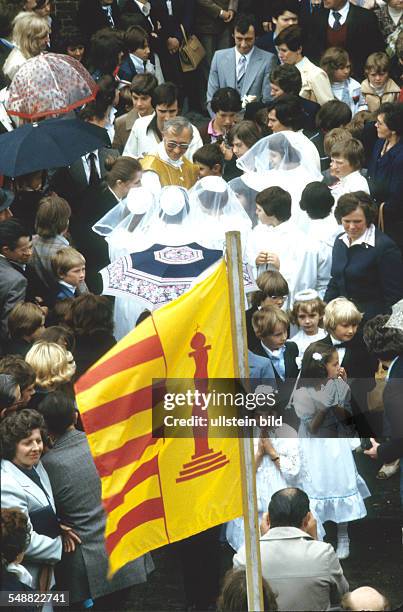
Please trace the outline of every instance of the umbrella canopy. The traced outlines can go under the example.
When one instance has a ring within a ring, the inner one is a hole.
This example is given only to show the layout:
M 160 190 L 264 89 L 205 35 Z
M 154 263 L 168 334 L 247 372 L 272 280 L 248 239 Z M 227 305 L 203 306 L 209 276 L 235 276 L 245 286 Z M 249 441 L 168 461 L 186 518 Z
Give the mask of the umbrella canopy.
M 385 327 L 390 328 L 399 329 L 397 330 L 403 331 L 403 300 L 398 301 L 392 308 L 392 314 L 385 325 Z
M 211 265 L 222 257 L 222 250 L 206 249 L 195 243 L 178 246 L 167 246 L 156 244 L 144 251 L 119 258 L 101 271 L 104 285 L 103 294 L 132 297 L 143 304 L 144 308 L 154 310 L 176 299 L 189 289 L 196 278 Z
M 94 99 L 98 88 L 95 82 L 81 63 L 66 55 L 49 53 L 39 55 L 30 59 L 23 64 L 13 79 L 9 88 L 9 95 L 6 109 L 8 114 L 31 120 L 66 113 Z
M 39 170 L 68 166 L 82 156 L 103 146 L 110 146 L 110 141 L 106 130 L 92 124 L 76 119 L 62 119 L 45 120 L 38 123 L 28 124 L 0 136 L 0 174 L 12 177 L 18 176 Z

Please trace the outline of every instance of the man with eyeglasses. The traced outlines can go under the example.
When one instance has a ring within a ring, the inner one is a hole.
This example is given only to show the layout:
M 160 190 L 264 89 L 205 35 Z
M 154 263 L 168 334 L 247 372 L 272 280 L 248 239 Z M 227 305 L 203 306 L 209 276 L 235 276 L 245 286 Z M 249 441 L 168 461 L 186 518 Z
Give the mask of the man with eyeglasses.
M 194 185 L 197 180 L 199 171 L 198 166 L 190 161 L 184 156 L 189 149 L 193 136 L 193 128 L 191 123 L 184 117 L 176 117 L 165 121 L 162 130 L 163 141 L 158 144 L 155 153 L 146 156 L 140 161 L 144 172 L 149 172 L 156 183 L 160 187 L 171 185 L 177 185 L 189 189 Z
M 178 93 L 178 89 L 174 83 L 167 82 L 156 87 L 153 92 L 151 98 L 151 102 L 155 112 L 150 116 L 141 117 L 136 120 L 132 128 L 131 132 L 124 149 L 123 155 L 138 158 L 154 152 L 163 139 L 162 134 L 164 122 L 174 118 L 179 114 Z M 192 136 L 191 141 L 185 152 L 185 157 L 192 162 L 193 155 L 203 144 L 199 131 L 194 125 L 191 125 L 192 129 Z

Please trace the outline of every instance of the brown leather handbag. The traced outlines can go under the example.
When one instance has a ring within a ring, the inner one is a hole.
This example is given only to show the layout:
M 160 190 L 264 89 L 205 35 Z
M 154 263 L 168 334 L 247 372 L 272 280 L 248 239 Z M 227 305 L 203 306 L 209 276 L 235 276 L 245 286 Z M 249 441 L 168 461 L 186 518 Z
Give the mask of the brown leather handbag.
M 206 55 L 206 51 L 198 38 L 194 35 L 187 37 L 185 30 L 182 24 L 180 26 L 183 36 L 183 41 L 179 51 L 179 57 L 182 71 L 187 72 L 194 71 Z

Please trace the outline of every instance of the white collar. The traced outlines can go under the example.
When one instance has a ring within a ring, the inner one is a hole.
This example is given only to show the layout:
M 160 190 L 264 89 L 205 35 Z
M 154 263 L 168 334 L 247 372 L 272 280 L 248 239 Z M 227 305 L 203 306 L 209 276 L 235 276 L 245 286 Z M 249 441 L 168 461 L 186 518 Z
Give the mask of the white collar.
M 366 247 L 375 247 L 375 225 L 371 224 L 364 233 L 364 234 L 350 244 L 347 233 L 343 234 L 338 238 L 344 242 L 348 248 L 358 245 L 365 244 Z
M 331 8 L 330 13 L 333 17 L 334 12 L 336 12 L 340 13 L 341 17 L 340 20 L 343 21 L 346 19 L 349 11 L 350 6 L 350 2 L 348 0 L 343 7 L 339 9 L 335 10 L 332 9 Z
M 180 168 L 183 164 L 184 163 L 182 158 L 176 161 L 171 159 L 166 152 L 164 144 L 164 141 L 162 141 L 158 144 L 157 149 L 157 154 L 160 159 L 164 162 L 176 168 Z
M 390 364 L 388 369 L 387 372 L 385 380 L 387 381 L 389 380 L 391 371 L 395 363 L 399 358 L 399 355 L 397 355 L 392 361 Z
M 108 188 L 109 190 L 113 195 L 116 199 L 118 204 L 119 203 L 120 203 L 122 199 L 117 196 L 115 192 L 111 189 L 111 186 L 110 188 L 108 184 Z
M 145 2 L 144 4 L 141 2 L 137 0 L 134 0 L 137 5 L 140 9 L 143 14 L 147 17 L 149 16 L 151 9 L 151 7 L 150 2 Z
M 59 284 L 60 284 L 66 287 L 71 291 L 73 292 L 73 295 L 78 287 L 76 287 L 68 283 L 63 280 L 59 280 Z
M 246 66 L 247 66 L 255 48 L 256 47 L 252 47 L 251 51 L 247 54 L 242 54 L 238 51 L 236 47 L 234 47 L 235 52 L 235 56 L 236 66 L 238 66 L 239 60 L 242 58 L 240 57 L 245 57 L 246 59 Z
M 145 70 L 144 64 L 143 60 L 134 54 L 130 53 L 129 54 L 130 58 L 134 65 L 137 71 L 141 70 L 141 72 L 144 72 Z M 147 66 L 148 60 L 145 63 Z

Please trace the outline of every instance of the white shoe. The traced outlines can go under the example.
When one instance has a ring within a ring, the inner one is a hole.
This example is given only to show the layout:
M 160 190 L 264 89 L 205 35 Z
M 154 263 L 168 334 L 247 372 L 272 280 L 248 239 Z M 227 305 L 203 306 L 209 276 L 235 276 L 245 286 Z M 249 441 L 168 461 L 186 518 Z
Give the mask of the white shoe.
M 349 545 L 350 542 L 348 538 L 343 538 L 339 540 L 338 541 L 336 552 L 336 554 L 340 561 L 348 558 L 350 554 L 350 550 Z

